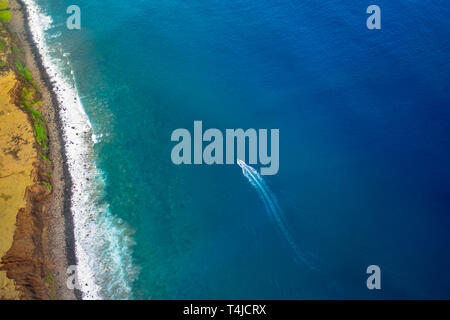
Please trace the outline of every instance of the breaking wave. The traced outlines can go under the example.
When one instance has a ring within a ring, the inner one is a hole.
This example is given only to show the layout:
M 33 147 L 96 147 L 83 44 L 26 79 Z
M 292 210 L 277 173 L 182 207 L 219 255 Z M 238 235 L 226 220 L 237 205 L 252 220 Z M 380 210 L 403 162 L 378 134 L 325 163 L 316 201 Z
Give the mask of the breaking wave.
M 111 212 L 108 203 L 104 200 L 105 186 L 105 177 L 101 170 L 96 166 L 93 148 L 98 139 L 93 133 L 92 126 L 80 100 L 73 72 L 66 54 L 52 46 L 47 45 L 47 39 L 56 39 L 61 33 L 48 34 L 52 27 L 52 18 L 44 13 L 32 0 L 23 0 L 26 6 L 32 36 L 42 58 L 43 66 L 51 80 L 59 103 L 59 113 L 62 123 L 62 129 L 69 171 L 72 179 L 72 188 L 71 209 L 74 221 L 75 251 L 77 259 L 77 274 L 82 293 L 83 299 L 125 299 L 132 298 L 132 282 L 137 278 L 138 270 L 132 261 L 133 232 L 129 226 Z

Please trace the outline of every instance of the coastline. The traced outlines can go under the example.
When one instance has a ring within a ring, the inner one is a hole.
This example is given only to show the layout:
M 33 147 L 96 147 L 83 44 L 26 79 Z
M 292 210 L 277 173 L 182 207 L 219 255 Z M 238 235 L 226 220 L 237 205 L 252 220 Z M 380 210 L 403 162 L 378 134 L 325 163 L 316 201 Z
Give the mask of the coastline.
M 73 219 L 71 211 L 71 196 L 72 182 L 68 167 L 61 122 L 59 111 L 61 107 L 58 102 L 52 83 L 43 65 L 41 56 L 32 35 L 28 21 L 28 14 L 24 3 L 20 0 L 9 0 L 12 15 L 12 19 L 9 23 L 10 30 L 17 35 L 17 39 L 24 51 L 25 63 L 34 77 L 42 95 L 43 107 L 42 114 L 46 121 L 49 143 L 49 158 L 52 164 L 52 173 L 53 189 L 51 195 L 46 199 L 45 208 L 46 212 L 43 216 L 42 236 L 43 263 L 48 271 L 45 279 L 50 299 L 81 299 L 81 293 L 76 290 L 75 292 L 68 289 L 66 284 L 67 278 L 67 266 L 76 265 L 77 261 L 75 253 L 75 247 Z M 38 295 L 33 296 L 25 295 L 25 298 L 46 298 Z
M 132 232 L 124 222 L 112 213 L 108 203 L 104 200 L 106 183 L 101 168 L 96 166 L 94 146 L 102 135 L 97 136 L 81 101 L 73 74 L 73 70 L 68 69 L 72 77 L 64 73 L 64 66 L 70 67 L 70 61 L 65 58 L 58 45 L 49 47 L 46 41 L 46 31 L 53 28 L 53 19 L 32 0 L 21 0 L 25 11 L 19 13 L 25 23 L 21 29 L 17 28 L 23 41 L 29 44 L 28 54 L 41 78 L 41 84 L 46 80 L 49 105 L 53 98 L 53 107 L 46 111 L 41 110 L 51 124 L 50 141 L 61 141 L 52 150 L 55 161 L 61 166 L 57 181 L 66 185 L 59 189 L 64 190 L 54 211 L 50 211 L 54 218 L 48 218 L 48 229 L 46 241 L 46 254 L 56 262 L 55 273 L 56 282 L 61 291 L 67 291 L 67 266 L 71 266 L 71 276 L 75 268 L 80 291 L 70 292 L 69 296 L 79 298 L 95 300 L 116 297 L 123 300 L 132 297 L 131 284 L 139 272 L 138 267 L 134 266 L 131 258 L 133 242 Z M 122 259 L 125 263 L 117 263 L 117 259 Z M 64 250 L 58 248 L 66 246 Z

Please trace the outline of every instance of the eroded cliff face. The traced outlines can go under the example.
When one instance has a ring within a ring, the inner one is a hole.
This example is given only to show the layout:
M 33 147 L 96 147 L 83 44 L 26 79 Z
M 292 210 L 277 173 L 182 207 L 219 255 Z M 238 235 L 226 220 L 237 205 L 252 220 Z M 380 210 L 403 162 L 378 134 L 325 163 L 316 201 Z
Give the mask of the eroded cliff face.
M 41 103 L 39 89 L 33 79 L 32 75 L 23 64 L 21 56 L 21 47 L 5 25 L 0 22 L 0 260 L 0 299 L 50 299 L 51 282 L 45 260 L 43 245 L 44 221 L 47 200 L 52 191 L 51 164 L 47 157 L 48 151 L 45 121 L 40 114 Z
M 45 210 L 44 202 L 49 193 L 46 188 L 35 183 L 26 188 L 25 195 L 26 207 L 19 210 L 16 221 L 16 229 L 14 233 L 14 240 L 12 246 L 2 258 L 2 270 L 5 270 L 8 278 L 14 280 L 16 289 L 21 299 L 50 299 L 46 282 L 47 269 L 43 252 L 42 238 L 43 230 L 43 217 Z
M 33 133 L 26 114 L 13 104 L 11 100 L 10 94 L 17 81 L 13 72 L 9 71 L 0 75 L 0 257 L 5 255 L 7 251 L 12 245 L 15 230 L 16 218 L 18 211 L 27 204 L 24 198 L 26 187 L 33 183 L 31 176 L 33 168 L 33 158 L 37 157 L 36 151 L 33 147 Z M 19 297 L 15 289 L 14 281 L 7 277 L 5 271 L 0 271 L 0 298 L 14 299 Z

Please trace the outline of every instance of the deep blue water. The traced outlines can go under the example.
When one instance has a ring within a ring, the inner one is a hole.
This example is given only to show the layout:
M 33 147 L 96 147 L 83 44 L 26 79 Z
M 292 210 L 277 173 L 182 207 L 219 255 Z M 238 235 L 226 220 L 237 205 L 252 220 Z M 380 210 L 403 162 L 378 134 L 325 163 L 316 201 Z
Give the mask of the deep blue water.
M 109 1 L 77 0 L 82 12 L 82 30 L 65 29 L 66 9 L 74 1 L 38 0 L 39 4 L 53 17 L 55 27 L 47 32 L 61 35 L 55 39 L 69 56 L 83 104 L 101 140 L 96 146 L 97 163 L 106 176 L 106 199 L 112 212 L 126 222 L 134 231 L 133 263 L 140 268 L 139 278 L 133 283 L 134 298 L 229 299 L 378 298 L 450 298 L 450 234 L 450 96 L 450 4 L 446 1 L 375 1 L 382 9 L 382 30 L 366 29 L 366 7 L 374 3 L 365 1 L 291 1 L 285 0 Z M 262 202 L 237 166 L 176 166 L 171 163 L 171 132 L 177 128 L 193 129 L 193 120 L 202 120 L 204 128 L 280 128 L 280 169 L 278 175 L 265 177 L 283 210 L 293 236 L 299 247 L 315 256 L 322 267 L 317 271 L 295 261 L 291 248 L 268 218 Z M 372 264 L 380 265 L 382 273 L 382 291 L 369 291 L 366 287 L 366 267 Z

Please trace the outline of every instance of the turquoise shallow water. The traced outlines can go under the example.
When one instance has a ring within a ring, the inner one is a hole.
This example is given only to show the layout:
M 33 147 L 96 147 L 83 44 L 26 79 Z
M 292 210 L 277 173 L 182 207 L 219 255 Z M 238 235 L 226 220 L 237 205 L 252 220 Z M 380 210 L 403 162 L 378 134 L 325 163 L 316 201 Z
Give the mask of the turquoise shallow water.
M 117 264 L 131 264 L 140 269 L 136 280 L 110 270 L 96 270 L 110 275 L 102 286 L 130 284 L 133 298 L 229 299 L 370 298 L 449 298 L 450 282 L 447 271 L 450 266 L 449 244 L 450 128 L 449 95 L 450 7 L 444 0 L 425 4 L 415 1 L 377 1 L 382 10 L 382 31 L 370 31 L 365 28 L 365 5 L 347 1 L 337 4 L 330 1 L 128 1 L 77 1 L 82 11 L 82 30 L 73 32 L 65 28 L 67 1 L 37 0 L 45 13 L 53 18 L 52 28 L 46 31 L 49 44 L 65 53 L 70 64 L 62 68 L 67 76 L 73 71 L 79 94 L 99 141 L 94 147 L 96 164 L 105 177 L 95 205 L 106 205 L 134 241 L 131 257 L 116 257 Z M 318 271 L 295 260 L 290 245 L 269 219 L 263 203 L 237 166 L 174 166 L 170 160 L 170 133 L 177 128 L 192 128 L 194 120 L 202 120 L 205 128 L 280 128 L 280 172 L 265 179 L 278 200 L 295 243 L 321 265 Z M 382 268 L 382 291 L 367 291 L 365 269 L 373 263 Z M 116 252 L 105 246 L 102 253 L 109 255 Z M 117 298 L 110 289 L 103 298 Z

